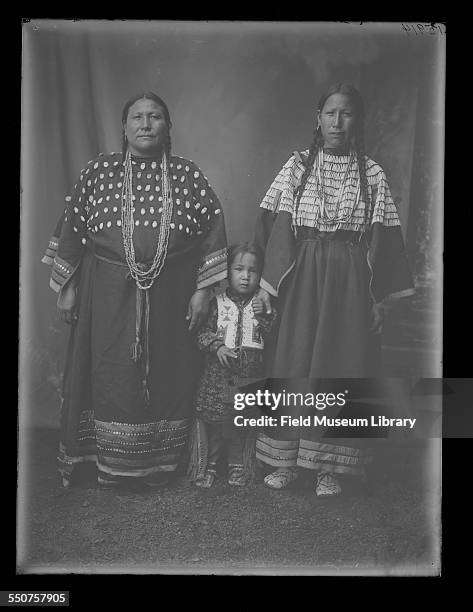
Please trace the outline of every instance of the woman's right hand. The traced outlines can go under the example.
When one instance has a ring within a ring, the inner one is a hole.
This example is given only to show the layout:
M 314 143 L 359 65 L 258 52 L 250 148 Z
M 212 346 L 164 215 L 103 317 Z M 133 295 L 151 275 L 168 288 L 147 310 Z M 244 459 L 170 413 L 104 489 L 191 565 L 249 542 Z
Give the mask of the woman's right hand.
M 260 288 L 257 293 L 256 292 L 255 298 L 260 300 L 263 302 L 264 310 L 266 314 L 270 314 L 272 311 L 270 295 L 266 290 L 260 287 Z
M 384 320 L 384 308 L 382 302 L 377 304 L 373 304 L 372 309 L 372 322 L 370 331 L 375 334 L 381 334 L 383 326 Z
M 72 283 L 68 283 L 60 292 L 58 297 L 57 306 L 58 313 L 61 319 L 68 324 L 71 324 L 74 319 L 76 318 L 75 314 L 76 298 L 76 288 Z

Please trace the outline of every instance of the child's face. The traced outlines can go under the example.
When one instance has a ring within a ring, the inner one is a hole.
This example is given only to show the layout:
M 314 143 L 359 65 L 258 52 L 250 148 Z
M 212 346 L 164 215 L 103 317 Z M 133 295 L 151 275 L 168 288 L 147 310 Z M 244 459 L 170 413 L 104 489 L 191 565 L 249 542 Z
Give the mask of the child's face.
M 249 253 L 241 253 L 235 257 L 230 267 L 230 274 L 229 283 L 234 292 L 242 296 L 252 295 L 258 287 L 260 278 L 260 273 L 256 256 Z

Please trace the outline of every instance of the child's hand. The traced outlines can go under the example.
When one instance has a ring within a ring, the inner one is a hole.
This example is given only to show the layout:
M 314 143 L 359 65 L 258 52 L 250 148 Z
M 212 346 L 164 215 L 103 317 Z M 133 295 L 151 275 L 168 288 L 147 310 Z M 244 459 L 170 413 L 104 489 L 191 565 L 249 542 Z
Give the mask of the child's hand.
M 263 302 L 259 297 L 255 297 L 254 299 L 253 297 L 252 303 L 253 311 L 255 315 L 260 315 L 265 314 L 265 308 Z
M 228 359 L 235 359 L 239 356 L 231 349 L 223 345 L 217 351 L 217 357 L 221 365 L 230 368 L 230 364 Z

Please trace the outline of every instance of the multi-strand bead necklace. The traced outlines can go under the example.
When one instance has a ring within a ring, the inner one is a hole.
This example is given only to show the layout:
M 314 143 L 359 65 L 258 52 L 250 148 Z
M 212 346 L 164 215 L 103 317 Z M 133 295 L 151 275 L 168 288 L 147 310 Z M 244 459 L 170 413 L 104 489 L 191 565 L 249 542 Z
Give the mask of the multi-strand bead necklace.
M 161 170 L 162 213 L 156 250 L 152 263 L 148 266 L 136 262 L 133 240 L 133 233 L 135 224 L 133 213 L 134 208 L 133 199 L 133 176 L 131 155 L 128 150 L 125 160 L 125 170 L 122 191 L 122 202 L 121 213 L 123 242 L 126 260 L 132 277 L 135 281 L 138 288 L 144 290 L 150 289 L 154 281 L 159 275 L 166 259 L 170 232 L 170 226 L 173 210 L 173 202 L 168 170 L 168 161 L 166 152 L 163 152 Z
M 170 226 L 173 210 L 173 202 L 168 169 L 168 159 L 165 151 L 162 156 L 161 173 L 162 213 L 156 250 L 152 263 L 148 266 L 136 262 L 133 240 L 133 233 L 135 224 L 133 213 L 134 209 L 133 200 L 133 176 L 131 154 L 128 150 L 125 159 L 125 168 L 122 192 L 122 205 L 121 212 L 123 241 L 126 260 L 130 273 L 136 284 L 136 306 L 135 339 L 131 346 L 131 358 L 136 363 L 143 361 L 143 376 L 142 383 L 145 406 L 149 408 L 150 398 L 148 386 L 149 368 L 149 328 L 150 306 L 149 290 L 160 273 L 165 262 L 167 254 L 170 230 Z
M 358 172 L 358 181 L 356 195 L 353 205 L 347 209 L 340 211 L 340 206 L 345 194 L 348 175 L 354 164 L 356 164 L 356 157 L 353 151 L 350 152 L 349 160 L 346 166 L 343 178 L 338 189 L 336 204 L 333 214 L 329 214 L 326 205 L 326 198 L 325 187 L 323 178 L 324 152 L 321 146 L 318 151 L 316 171 L 320 202 L 319 208 L 316 212 L 316 220 L 326 223 L 335 223 L 348 222 L 351 218 L 359 203 L 361 186 L 360 185 L 360 178 Z M 358 171 L 356 166 L 355 171 Z

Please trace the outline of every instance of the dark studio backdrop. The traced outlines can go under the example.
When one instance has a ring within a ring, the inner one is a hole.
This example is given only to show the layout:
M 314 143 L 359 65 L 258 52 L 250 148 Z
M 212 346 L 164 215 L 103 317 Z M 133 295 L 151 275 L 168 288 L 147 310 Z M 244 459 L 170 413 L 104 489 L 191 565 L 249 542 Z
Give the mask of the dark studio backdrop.
M 23 33 L 20 306 L 20 410 L 23 425 L 58 426 L 59 417 L 59 393 L 68 329 L 55 315 L 56 295 L 48 287 L 49 269 L 40 261 L 65 201 L 86 162 L 100 153 L 121 150 L 121 110 L 127 98 L 140 91 L 153 90 L 165 100 L 171 112 L 173 153 L 192 159 L 201 167 L 224 205 L 229 241 L 252 239 L 259 203 L 274 177 L 293 151 L 307 149 L 312 138 L 317 100 L 329 85 L 344 80 L 360 88 L 366 107 L 365 137 L 367 154 L 381 164 L 386 171 L 398 209 L 418 291 L 415 298 L 393 308 L 384 333 L 386 374 L 393 376 L 441 376 L 441 285 L 445 36 L 440 29 L 416 33 L 398 23 L 387 24 L 160 22 L 85 21 L 35 21 L 24 24 Z

